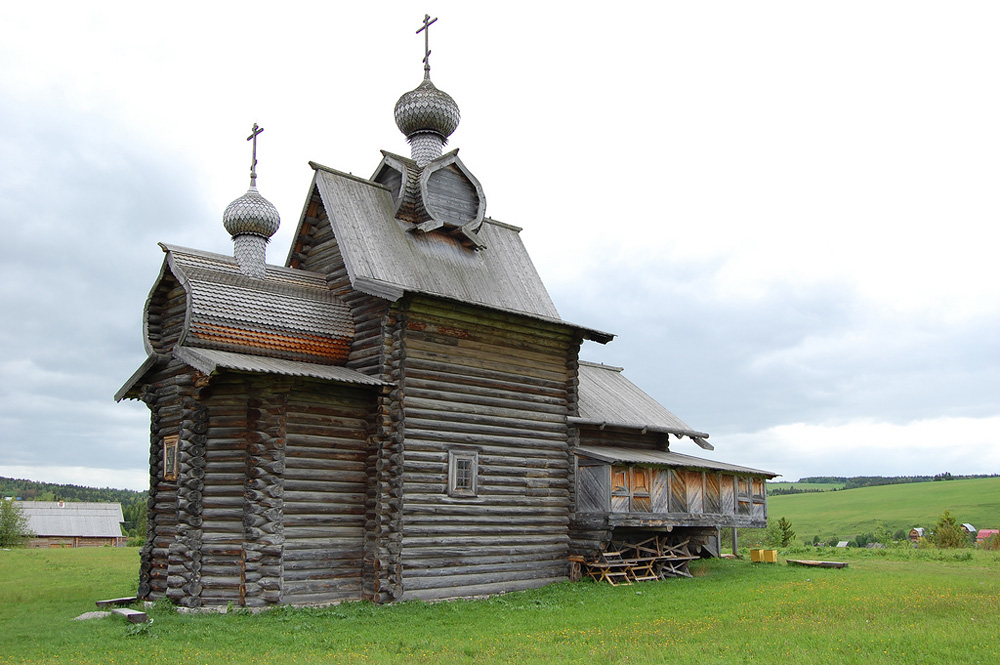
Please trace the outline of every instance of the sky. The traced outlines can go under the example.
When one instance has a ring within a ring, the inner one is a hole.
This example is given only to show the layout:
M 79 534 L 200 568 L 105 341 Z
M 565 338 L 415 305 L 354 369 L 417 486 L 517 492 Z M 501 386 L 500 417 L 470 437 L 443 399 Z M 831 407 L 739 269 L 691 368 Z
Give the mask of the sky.
M 282 214 L 282 226 L 268 247 L 268 262 L 282 264 L 311 182 L 310 160 L 368 178 L 385 150 L 409 154 L 391 115 L 396 99 L 422 80 L 423 35 L 415 35 L 425 12 L 440 20 L 431 27 L 432 77 L 460 106 L 463 121 L 449 142 L 484 186 L 489 217 L 524 228 L 521 235 L 564 320 L 617 334 L 610 345 L 585 344 L 583 358 L 614 365 L 693 428 L 710 433 L 715 452 L 676 442 L 673 450 L 772 471 L 789 480 L 818 476 L 1000 473 L 1000 85 L 1000 4 L 993 2 L 791 2 L 527 3 L 413 2 L 342 3 L 329 2 L 5 3 L 0 12 L 0 475 L 85 485 L 146 489 L 150 413 L 141 402 L 114 403 L 113 395 L 145 358 L 141 332 L 142 306 L 163 262 L 162 242 L 231 254 L 221 212 L 248 186 L 251 125 L 260 123 L 258 187 Z

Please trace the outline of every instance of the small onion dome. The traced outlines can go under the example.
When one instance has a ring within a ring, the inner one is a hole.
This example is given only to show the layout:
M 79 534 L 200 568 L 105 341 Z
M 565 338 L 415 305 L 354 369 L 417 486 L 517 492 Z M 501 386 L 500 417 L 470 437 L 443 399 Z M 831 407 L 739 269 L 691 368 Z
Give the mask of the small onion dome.
M 394 108 L 394 118 L 399 129 L 407 138 L 418 132 L 434 132 L 446 139 L 456 130 L 460 120 L 460 112 L 458 106 L 451 96 L 435 87 L 429 78 L 425 78 L 418 87 L 400 97 Z
M 274 205 L 260 194 L 255 186 L 251 185 L 245 194 L 231 202 L 224 211 L 223 220 L 225 229 L 234 237 L 243 234 L 252 234 L 268 239 L 276 232 L 280 224 L 280 216 Z

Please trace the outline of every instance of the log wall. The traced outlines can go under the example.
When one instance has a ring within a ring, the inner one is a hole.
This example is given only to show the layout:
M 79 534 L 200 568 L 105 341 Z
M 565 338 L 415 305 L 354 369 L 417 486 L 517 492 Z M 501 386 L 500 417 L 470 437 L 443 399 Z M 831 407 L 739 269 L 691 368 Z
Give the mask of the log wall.
M 570 329 L 478 308 L 417 298 L 399 316 L 405 319 L 403 373 L 399 376 L 406 444 L 403 466 L 403 547 L 404 599 L 450 597 L 534 587 L 566 578 L 570 503 L 567 415 L 569 387 L 573 380 L 578 341 Z M 448 450 L 478 453 L 477 495 L 472 497 L 448 496 Z
M 296 387 L 289 395 L 284 478 L 284 585 L 282 602 L 295 604 L 332 602 L 361 599 L 366 497 L 368 486 L 369 435 L 375 398 L 366 391 L 333 388 L 314 381 Z

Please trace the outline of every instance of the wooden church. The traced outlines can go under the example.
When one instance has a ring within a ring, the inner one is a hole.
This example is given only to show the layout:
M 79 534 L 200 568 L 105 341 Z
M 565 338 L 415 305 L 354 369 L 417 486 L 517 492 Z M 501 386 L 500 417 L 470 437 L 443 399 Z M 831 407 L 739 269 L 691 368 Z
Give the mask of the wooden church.
M 255 157 L 250 189 L 226 208 L 223 225 L 234 238 L 234 257 L 163 244 L 164 262 L 144 307 L 143 330 L 147 359 L 115 396 L 145 401 L 151 411 L 149 529 L 141 555 L 139 597 L 167 598 L 182 606 L 305 604 L 365 599 L 375 602 L 469 596 L 529 588 L 566 579 L 613 548 L 653 541 L 695 555 L 719 554 L 719 528 L 766 526 L 765 479 L 775 474 L 676 453 L 670 447 L 684 440 L 710 450 L 706 433 L 691 428 L 625 378 L 620 369 L 581 361 L 582 342 L 609 343 L 614 335 L 561 320 L 513 225 L 488 218 L 482 185 L 456 154 L 443 148 L 460 121 L 457 103 L 432 83 L 426 57 L 424 80 L 395 104 L 395 121 L 411 146 L 410 158 L 386 152 L 369 180 L 315 164 L 312 184 L 284 267 L 265 263 L 265 244 L 279 226 L 278 212 L 256 189 Z

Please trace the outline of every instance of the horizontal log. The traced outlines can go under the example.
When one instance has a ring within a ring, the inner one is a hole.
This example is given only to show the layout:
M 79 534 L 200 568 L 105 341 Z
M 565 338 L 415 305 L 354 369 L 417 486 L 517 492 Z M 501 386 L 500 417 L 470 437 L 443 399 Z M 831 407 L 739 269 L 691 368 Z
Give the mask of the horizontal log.
M 453 589 L 457 587 L 470 586 L 485 587 L 483 586 L 502 585 L 508 582 L 522 582 L 530 580 L 549 579 L 565 580 L 568 570 L 568 563 L 561 561 L 559 565 L 540 566 L 535 569 L 499 572 L 490 572 L 463 574 L 444 574 L 437 576 L 416 577 L 410 573 L 405 582 L 406 593 L 429 589 Z
M 487 412 L 479 414 L 467 414 L 456 412 L 449 412 L 444 409 L 453 405 L 449 404 L 442 404 L 442 409 L 438 411 L 428 411 L 406 408 L 406 419 L 407 427 L 424 428 L 434 428 L 441 432 L 470 433 L 478 433 L 502 436 L 512 436 L 527 439 L 566 441 L 568 431 L 565 423 L 543 425 L 535 421 L 519 420 L 499 417 Z
M 568 577 L 564 574 L 557 577 L 543 577 L 528 579 L 516 579 L 498 583 L 476 584 L 442 586 L 426 589 L 412 589 L 407 586 L 399 601 L 420 600 L 427 601 L 507 593 L 542 587 L 556 582 L 565 581 Z

